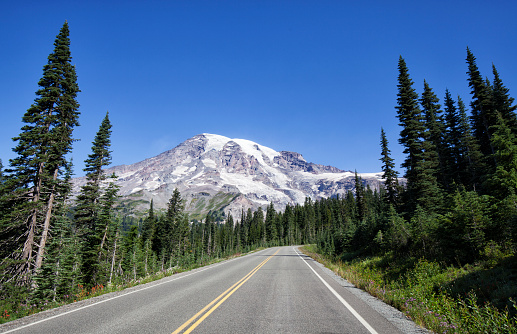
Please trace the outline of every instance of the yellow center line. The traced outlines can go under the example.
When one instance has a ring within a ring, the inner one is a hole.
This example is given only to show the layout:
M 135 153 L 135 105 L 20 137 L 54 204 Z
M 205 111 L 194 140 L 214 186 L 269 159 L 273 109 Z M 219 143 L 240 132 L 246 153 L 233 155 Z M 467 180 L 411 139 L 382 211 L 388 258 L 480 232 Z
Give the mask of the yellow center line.
M 194 329 L 212 313 L 216 309 L 230 296 L 238 289 L 262 267 L 267 262 L 274 256 L 278 253 L 280 249 L 278 249 L 275 253 L 263 261 L 256 267 L 241 279 L 225 291 L 187 321 L 171 334 L 178 334 L 214 304 L 218 303 L 214 306 L 189 328 L 183 333 L 185 334 L 189 333 Z

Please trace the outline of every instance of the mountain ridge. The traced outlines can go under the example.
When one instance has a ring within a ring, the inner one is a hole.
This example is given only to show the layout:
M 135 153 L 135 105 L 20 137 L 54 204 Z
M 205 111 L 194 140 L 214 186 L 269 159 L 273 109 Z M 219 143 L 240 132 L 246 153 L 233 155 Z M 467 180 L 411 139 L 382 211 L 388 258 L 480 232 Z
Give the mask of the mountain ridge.
M 107 176 L 113 173 L 118 176 L 116 183 L 120 188 L 119 193 L 124 201 L 131 202 L 133 206 L 140 210 L 148 210 L 150 199 L 154 200 L 155 208 L 164 208 L 175 188 L 179 190 L 185 200 L 186 210 L 193 218 L 201 219 L 209 212 L 218 212 L 223 216 L 231 214 L 235 217 L 240 217 L 242 210 L 264 208 L 272 202 L 277 210 L 283 210 L 286 205 L 304 204 L 306 196 L 316 200 L 321 198 L 342 195 L 355 187 L 355 173 L 306 161 L 300 153 L 288 151 L 277 151 L 245 139 L 233 139 L 219 135 L 204 133 L 190 138 L 173 148 L 158 155 L 133 164 L 116 166 L 106 169 Z M 383 173 L 358 173 L 367 184 L 377 189 Z M 85 176 L 73 180 L 73 191 L 76 195 L 86 180 Z

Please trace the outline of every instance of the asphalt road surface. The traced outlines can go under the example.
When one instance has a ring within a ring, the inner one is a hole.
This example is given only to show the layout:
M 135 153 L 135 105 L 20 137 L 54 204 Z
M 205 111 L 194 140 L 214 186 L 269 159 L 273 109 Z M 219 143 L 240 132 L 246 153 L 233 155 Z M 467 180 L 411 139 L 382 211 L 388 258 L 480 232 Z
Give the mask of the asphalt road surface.
M 11 333 L 54 333 L 58 334 L 91 333 L 226 333 L 402 333 L 399 328 L 327 274 L 310 258 L 300 253 L 296 247 L 277 247 L 191 271 L 171 276 L 161 280 L 117 293 L 109 294 L 19 320 L 0 326 L 0 332 Z

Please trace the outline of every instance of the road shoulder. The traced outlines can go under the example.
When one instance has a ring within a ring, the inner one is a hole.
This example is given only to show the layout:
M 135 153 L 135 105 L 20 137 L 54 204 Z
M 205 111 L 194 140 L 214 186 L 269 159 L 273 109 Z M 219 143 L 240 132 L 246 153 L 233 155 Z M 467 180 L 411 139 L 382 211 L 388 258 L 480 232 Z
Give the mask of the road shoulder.
M 385 303 L 379 299 L 360 289 L 345 279 L 336 274 L 317 261 L 313 259 L 315 264 L 327 275 L 348 291 L 360 299 L 385 318 L 398 329 L 402 332 L 408 334 L 426 334 L 433 333 L 419 326 L 409 319 L 400 311 L 392 306 Z

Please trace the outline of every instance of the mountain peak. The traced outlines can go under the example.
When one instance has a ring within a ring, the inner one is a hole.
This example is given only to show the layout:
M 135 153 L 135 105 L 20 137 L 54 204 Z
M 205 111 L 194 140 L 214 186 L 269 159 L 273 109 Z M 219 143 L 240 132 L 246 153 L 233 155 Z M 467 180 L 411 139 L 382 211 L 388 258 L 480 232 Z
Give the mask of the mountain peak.
M 107 170 L 108 174 L 114 173 L 118 176 L 117 183 L 120 187 L 120 194 L 127 200 L 138 200 L 141 209 L 147 209 L 152 198 L 156 207 L 165 207 L 174 189 L 178 188 L 186 202 L 186 207 L 193 218 L 201 219 L 210 211 L 216 211 L 224 215 L 231 214 L 238 217 L 243 209 L 265 207 L 272 202 L 278 210 L 283 210 L 286 205 L 302 204 L 306 197 L 316 199 L 344 194 L 354 187 L 354 173 L 336 168 L 307 162 L 300 153 L 285 151 L 278 151 L 245 139 L 233 139 L 215 134 L 203 133 L 190 138 L 173 149 L 152 158 L 130 165 L 112 167 Z M 365 175 L 363 179 L 374 187 L 378 187 L 378 182 L 382 173 Z M 78 192 L 81 185 L 86 182 L 84 177 L 74 180 L 74 191 Z

